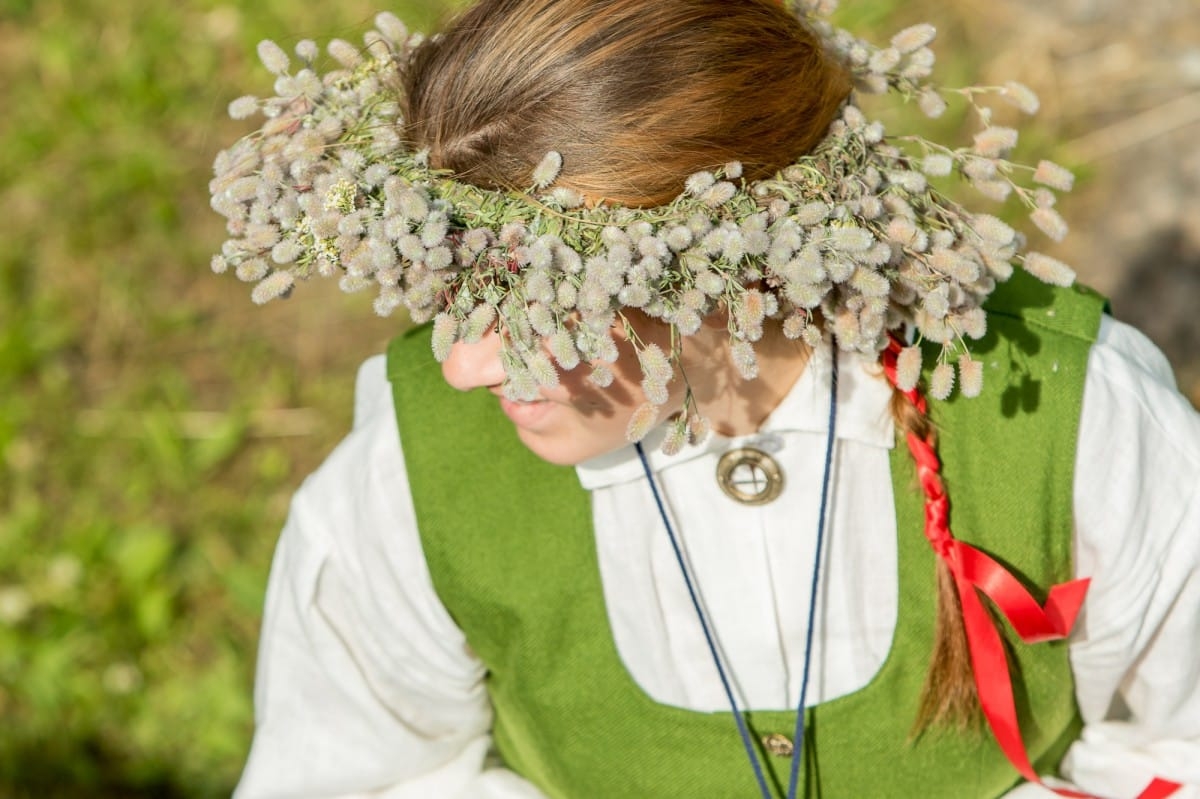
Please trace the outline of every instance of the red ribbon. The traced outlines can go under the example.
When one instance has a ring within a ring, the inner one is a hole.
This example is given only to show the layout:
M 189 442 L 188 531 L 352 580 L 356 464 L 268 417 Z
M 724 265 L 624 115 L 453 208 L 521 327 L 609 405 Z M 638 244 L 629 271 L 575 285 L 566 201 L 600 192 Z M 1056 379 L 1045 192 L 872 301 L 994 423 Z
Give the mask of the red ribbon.
M 960 600 L 975 684 L 983 713 L 1002 751 L 1023 777 L 1067 798 L 1098 799 L 1091 794 L 1044 785 L 1030 762 L 1019 728 L 1008 664 L 1001 636 L 978 594 L 986 595 L 1005 617 L 1023 642 L 1029 644 L 1065 638 L 1070 632 L 1087 591 L 1089 579 L 1078 579 L 1052 586 L 1042 606 L 1007 569 L 983 551 L 954 538 L 949 526 L 949 501 L 940 474 L 940 462 L 931 440 L 908 432 L 907 442 L 917 466 L 917 474 L 925 496 L 925 535 L 953 577 Z M 881 357 L 886 377 L 897 388 L 897 359 L 903 345 L 893 337 Z M 1175 793 L 1182 785 L 1156 777 L 1137 799 L 1165 799 Z M 915 389 L 900 389 L 923 416 L 927 410 L 925 398 Z

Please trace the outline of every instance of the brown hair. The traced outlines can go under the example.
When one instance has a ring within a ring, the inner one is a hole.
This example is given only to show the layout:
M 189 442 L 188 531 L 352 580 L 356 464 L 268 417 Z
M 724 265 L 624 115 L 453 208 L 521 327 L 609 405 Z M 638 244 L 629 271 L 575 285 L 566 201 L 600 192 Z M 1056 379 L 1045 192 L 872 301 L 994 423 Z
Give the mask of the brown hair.
M 430 150 L 432 163 L 476 184 L 493 188 L 527 188 L 533 168 L 552 149 L 564 157 L 560 181 L 590 197 L 633 206 L 658 206 L 678 196 L 687 175 L 740 159 L 749 178 L 766 177 L 813 147 L 823 136 L 851 88 L 847 75 L 826 52 L 817 36 L 773 0 L 483 0 L 465 13 L 448 31 L 418 50 L 405 78 L 407 139 Z
M 414 147 L 429 149 L 431 163 L 477 185 L 493 188 L 527 188 L 535 165 L 552 149 L 564 157 L 558 183 L 578 190 L 591 199 L 645 207 L 667 203 L 679 194 L 688 175 L 738 160 L 749 180 L 769 176 L 818 144 L 852 88 L 847 69 L 824 48 L 819 37 L 775 0 L 480 0 L 443 33 L 418 49 L 403 76 L 405 136 Z M 978 706 L 953 582 L 939 564 L 937 638 L 916 727 L 967 720 Z M 928 433 L 928 421 L 898 392 L 892 411 L 901 432 Z

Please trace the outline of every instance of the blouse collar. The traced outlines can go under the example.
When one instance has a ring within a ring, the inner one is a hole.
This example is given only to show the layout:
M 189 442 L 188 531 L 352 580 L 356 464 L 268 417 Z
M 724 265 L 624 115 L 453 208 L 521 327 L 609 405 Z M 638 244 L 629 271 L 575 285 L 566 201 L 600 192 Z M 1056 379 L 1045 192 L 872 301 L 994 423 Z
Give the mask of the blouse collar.
M 735 437 L 726 437 L 713 433 L 700 445 L 686 447 L 676 455 L 664 455 L 660 448 L 666 433 L 666 425 L 661 425 L 646 436 L 642 446 L 655 472 L 708 455 L 718 455 L 736 447 L 753 446 L 769 451 L 779 445 L 773 442 L 786 433 L 825 433 L 828 427 L 828 397 L 832 369 L 828 350 L 817 350 L 800 377 L 756 433 Z M 839 352 L 839 376 L 836 439 L 889 449 L 894 446 L 894 425 L 889 408 L 892 392 L 877 363 L 856 353 Z M 634 446 L 628 446 L 589 460 L 575 467 L 583 488 L 591 490 L 642 478 L 643 471 Z

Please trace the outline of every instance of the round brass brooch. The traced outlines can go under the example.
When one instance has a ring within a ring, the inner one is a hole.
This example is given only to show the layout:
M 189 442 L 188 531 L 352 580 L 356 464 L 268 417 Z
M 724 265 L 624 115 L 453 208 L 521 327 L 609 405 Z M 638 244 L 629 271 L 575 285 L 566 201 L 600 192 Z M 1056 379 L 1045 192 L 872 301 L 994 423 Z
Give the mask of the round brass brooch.
M 750 505 L 761 505 L 771 502 L 781 494 L 784 484 L 783 472 L 776 461 L 765 452 L 752 448 L 740 448 L 728 452 L 720 458 L 717 467 L 718 483 L 725 494 L 739 503 Z

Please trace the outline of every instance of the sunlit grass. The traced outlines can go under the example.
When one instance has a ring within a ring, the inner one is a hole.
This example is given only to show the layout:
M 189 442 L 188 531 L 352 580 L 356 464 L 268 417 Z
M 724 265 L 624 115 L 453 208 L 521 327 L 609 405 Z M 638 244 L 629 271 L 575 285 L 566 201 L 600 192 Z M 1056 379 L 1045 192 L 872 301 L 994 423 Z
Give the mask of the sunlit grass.
M 400 322 L 375 320 L 360 302 L 300 292 L 295 300 L 264 312 L 251 307 L 245 286 L 207 276 L 209 255 L 221 240 L 220 220 L 208 210 L 206 185 L 214 152 L 246 130 L 225 118 L 225 105 L 240 93 L 268 89 L 270 78 L 253 59 L 258 39 L 359 38 L 377 7 L 364 1 L 306 5 L 283 2 L 196 3 L 8 1 L 0 4 L 0 85 L 5 86 L 0 144 L 0 538 L 0 796 L 227 796 L 244 759 L 252 724 L 250 697 L 255 642 L 267 567 L 290 493 L 347 427 L 354 365 L 384 344 Z M 425 2 L 418 12 L 404 14 L 417 27 L 429 27 L 437 12 Z

